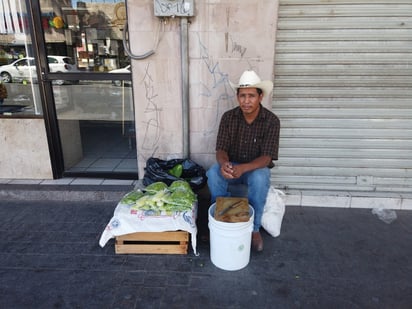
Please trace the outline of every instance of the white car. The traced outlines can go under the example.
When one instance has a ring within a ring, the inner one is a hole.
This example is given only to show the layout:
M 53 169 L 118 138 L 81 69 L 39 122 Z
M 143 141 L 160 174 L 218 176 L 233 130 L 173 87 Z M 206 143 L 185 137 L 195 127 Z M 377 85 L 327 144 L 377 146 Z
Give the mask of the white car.
M 131 65 L 127 65 L 127 66 L 123 68 L 115 69 L 108 72 L 110 73 L 131 73 Z M 114 80 L 112 81 L 113 85 L 120 87 L 121 85 L 122 87 L 122 80 Z M 131 85 L 131 81 L 127 80 L 124 80 L 124 84 L 127 85 Z
M 25 57 L 17 60 L 7 65 L 0 66 L 0 77 L 4 83 L 18 82 L 22 82 L 23 80 L 32 81 L 30 80 L 36 81 L 37 79 L 35 61 L 34 57 Z M 51 56 L 47 56 L 49 67 L 50 72 L 58 73 L 63 72 L 75 71 L 77 70 L 71 57 L 63 56 Z M 56 80 L 54 84 L 62 85 L 64 82 L 64 80 Z

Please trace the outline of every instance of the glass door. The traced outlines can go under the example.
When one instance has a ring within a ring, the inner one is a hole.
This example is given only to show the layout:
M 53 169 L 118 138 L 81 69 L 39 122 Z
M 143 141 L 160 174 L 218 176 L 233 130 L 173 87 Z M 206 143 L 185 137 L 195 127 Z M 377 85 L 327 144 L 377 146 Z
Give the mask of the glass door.
M 57 130 L 55 145 L 62 158 L 62 176 L 76 176 L 133 179 L 137 179 L 137 155 L 135 141 L 135 127 L 130 62 L 123 49 L 123 31 L 126 20 L 126 12 L 125 1 L 110 0 L 86 0 L 82 1 L 60 0 L 36 0 L 31 2 L 35 28 L 36 37 L 40 64 L 44 64 L 40 82 L 44 84 L 44 89 L 49 89 L 50 95 L 46 103 L 49 107 L 48 116 L 52 118 L 50 129 Z

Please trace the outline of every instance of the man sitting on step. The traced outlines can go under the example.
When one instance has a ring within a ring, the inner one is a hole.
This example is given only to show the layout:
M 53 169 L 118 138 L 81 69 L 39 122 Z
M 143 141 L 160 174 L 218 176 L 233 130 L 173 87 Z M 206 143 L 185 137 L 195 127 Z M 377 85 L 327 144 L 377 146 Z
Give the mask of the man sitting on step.
M 263 250 L 263 240 L 260 233 L 261 221 L 266 198 L 270 185 L 270 170 L 274 165 L 272 161 L 278 159 L 280 120 L 274 113 L 262 106 L 261 102 L 264 96 L 268 96 L 273 88 L 273 83 L 269 81 L 262 81 L 254 71 L 245 71 L 240 78 L 239 84 L 231 84 L 237 95 L 238 106 L 224 113 L 221 119 L 218 132 L 216 146 L 216 163 L 207 171 L 208 185 L 211 195 L 211 202 L 215 203 L 217 197 L 230 195 L 227 190 L 229 184 L 246 184 L 248 188 L 248 200 L 254 211 L 254 223 L 252 237 L 252 248 L 258 252 Z

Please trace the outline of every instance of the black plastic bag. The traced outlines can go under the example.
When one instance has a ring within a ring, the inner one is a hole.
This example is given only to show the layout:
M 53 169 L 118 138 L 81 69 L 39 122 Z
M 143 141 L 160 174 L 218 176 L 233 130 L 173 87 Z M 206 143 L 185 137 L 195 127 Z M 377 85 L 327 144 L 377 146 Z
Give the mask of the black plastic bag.
M 147 186 L 152 183 L 157 182 L 163 182 L 169 185 L 174 181 L 179 180 L 184 180 L 188 182 L 193 190 L 196 190 L 201 188 L 206 184 L 207 180 L 206 176 L 206 172 L 204 168 L 193 161 L 189 159 L 179 159 L 163 160 L 156 158 L 151 157 L 147 160 L 146 164 L 145 173 L 143 180 L 143 184 Z M 182 164 L 182 173 L 180 177 L 177 177 L 169 173 L 169 170 L 173 169 L 177 164 Z

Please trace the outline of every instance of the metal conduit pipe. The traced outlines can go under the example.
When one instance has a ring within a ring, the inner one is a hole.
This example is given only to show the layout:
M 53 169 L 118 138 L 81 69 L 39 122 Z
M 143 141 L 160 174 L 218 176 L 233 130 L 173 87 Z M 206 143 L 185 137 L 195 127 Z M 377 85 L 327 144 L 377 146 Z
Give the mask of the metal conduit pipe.
M 190 113 L 189 104 L 189 66 L 188 43 L 188 19 L 182 16 L 180 24 L 180 38 L 181 60 L 181 65 L 182 99 L 182 116 L 183 150 L 183 158 L 189 158 L 190 152 L 190 147 L 189 124 Z

